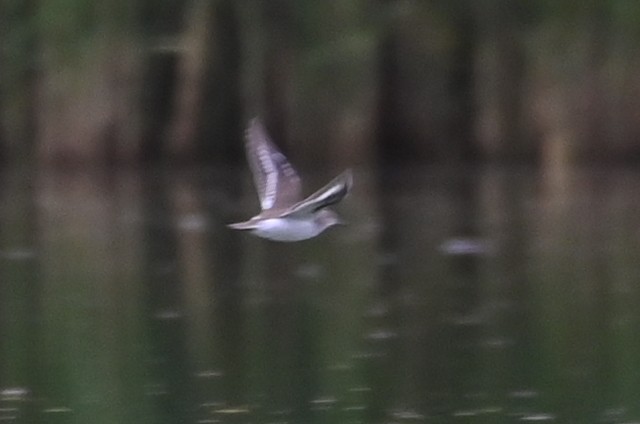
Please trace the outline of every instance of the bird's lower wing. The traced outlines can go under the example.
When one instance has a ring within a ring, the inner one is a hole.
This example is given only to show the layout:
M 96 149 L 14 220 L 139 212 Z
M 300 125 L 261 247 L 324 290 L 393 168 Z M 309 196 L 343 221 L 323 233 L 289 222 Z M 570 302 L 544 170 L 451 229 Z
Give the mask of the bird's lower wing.
M 353 179 L 351 171 L 347 170 L 320 189 L 305 199 L 292 206 L 285 215 L 290 216 L 298 214 L 304 214 L 313 212 L 339 202 L 349 193 L 351 188 Z

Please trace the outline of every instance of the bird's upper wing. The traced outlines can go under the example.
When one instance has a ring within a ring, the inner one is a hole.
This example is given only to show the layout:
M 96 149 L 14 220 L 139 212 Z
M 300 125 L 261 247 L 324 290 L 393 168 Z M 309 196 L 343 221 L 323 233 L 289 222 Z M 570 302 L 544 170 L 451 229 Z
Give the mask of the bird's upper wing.
M 353 183 L 353 179 L 351 171 L 347 170 L 310 196 L 299 202 L 290 208 L 285 215 L 287 216 L 310 213 L 339 202 L 350 192 Z
M 287 208 L 299 201 L 301 197 L 301 183 L 298 174 L 285 157 L 270 140 L 265 128 L 259 119 L 255 118 L 250 123 L 246 133 L 246 151 L 262 210 Z

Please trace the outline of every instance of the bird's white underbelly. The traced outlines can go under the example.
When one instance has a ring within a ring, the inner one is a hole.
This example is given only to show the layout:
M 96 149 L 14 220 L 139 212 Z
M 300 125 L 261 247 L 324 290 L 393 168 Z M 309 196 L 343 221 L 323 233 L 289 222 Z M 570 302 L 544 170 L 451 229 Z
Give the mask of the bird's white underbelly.
M 282 219 L 278 218 L 263 220 L 258 227 L 252 231 L 255 235 L 275 241 L 299 241 L 314 237 L 322 231 L 321 227 L 315 224 L 313 220 Z

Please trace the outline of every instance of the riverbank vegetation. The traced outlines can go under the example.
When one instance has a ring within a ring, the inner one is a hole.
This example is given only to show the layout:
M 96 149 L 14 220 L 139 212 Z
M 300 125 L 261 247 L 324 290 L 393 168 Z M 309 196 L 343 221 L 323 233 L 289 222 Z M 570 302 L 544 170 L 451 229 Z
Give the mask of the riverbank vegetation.
M 440 161 L 445 162 L 489 161 L 563 163 L 590 161 L 630 161 L 640 159 L 640 36 L 640 4 L 631 0 L 550 1 L 516 2 L 505 0 L 272 0 L 3 0 L 0 7 L 0 150 L 4 161 L 31 161 L 37 163 L 132 164 L 158 160 L 179 163 L 200 160 L 231 164 L 243 160 L 240 139 L 246 119 L 261 114 L 277 139 L 282 141 L 297 161 L 312 165 L 320 156 L 348 162 Z

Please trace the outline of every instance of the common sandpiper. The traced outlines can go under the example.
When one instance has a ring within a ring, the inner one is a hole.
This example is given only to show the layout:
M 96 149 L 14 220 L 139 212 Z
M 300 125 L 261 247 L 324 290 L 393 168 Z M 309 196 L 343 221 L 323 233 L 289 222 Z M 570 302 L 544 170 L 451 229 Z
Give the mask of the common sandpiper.
M 332 226 L 343 223 L 337 214 L 327 207 L 341 201 L 350 191 L 352 184 L 352 175 L 350 169 L 344 172 L 313 194 L 303 199 L 301 195 L 301 180 L 295 170 L 283 154 L 270 139 L 265 128 L 259 118 L 251 120 L 245 135 L 246 154 L 250 167 L 262 210 L 259 214 L 246 221 L 228 225 L 232 229 L 248 231 L 257 236 L 275 241 L 290 242 L 313 238 Z

